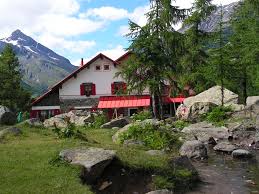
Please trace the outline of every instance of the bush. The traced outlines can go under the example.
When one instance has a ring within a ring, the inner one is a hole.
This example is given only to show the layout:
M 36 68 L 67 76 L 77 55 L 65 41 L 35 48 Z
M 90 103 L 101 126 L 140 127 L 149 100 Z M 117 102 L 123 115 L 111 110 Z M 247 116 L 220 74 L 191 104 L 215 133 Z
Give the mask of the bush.
M 136 124 L 129 127 L 128 131 L 121 134 L 120 133 L 119 139 L 121 143 L 125 141 L 125 140 L 132 139 L 142 141 L 148 147 L 152 149 L 156 149 L 171 148 L 173 144 L 178 143 L 178 137 L 170 132 L 166 130 L 162 129 L 158 129 L 154 126 L 150 124 L 147 124 L 144 126 L 140 124 Z
M 152 117 L 152 115 L 150 111 L 142 111 L 136 114 L 133 114 L 132 118 L 133 120 L 134 121 L 138 121 L 136 120 L 142 121 L 147 119 L 151 119 Z
M 180 120 L 178 120 L 173 123 L 173 127 L 177 129 L 183 129 L 183 128 L 188 126 L 190 124 L 188 122 Z
M 103 114 L 99 115 L 94 117 L 94 122 L 89 125 L 88 127 L 90 128 L 99 129 L 101 126 L 102 125 L 108 122 L 107 116 Z
M 206 120 L 217 125 L 224 125 L 224 121 L 229 118 L 229 115 L 227 113 L 232 111 L 232 108 L 230 107 L 219 106 L 214 108 L 213 107 L 212 111 L 206 114 Z
M 154 185 L 156 190 L 164 189 L 168 189 L 170 190 L 174 189 L 175 186 L 173 181 L 172 181 L 167 177 L 157 175 L 157 176 L 154 177 L 153 182 Z

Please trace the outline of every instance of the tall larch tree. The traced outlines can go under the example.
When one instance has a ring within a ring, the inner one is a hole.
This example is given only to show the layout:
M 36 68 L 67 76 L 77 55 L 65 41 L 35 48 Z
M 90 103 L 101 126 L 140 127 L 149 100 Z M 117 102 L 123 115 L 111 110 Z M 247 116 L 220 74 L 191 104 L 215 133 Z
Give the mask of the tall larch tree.
M 130 39 L 131 43 L 128 49 L 132 52 L 132 55 L 123 67 L 119 75 L 123 77 L 127 82 L 129 87 L 129 91 L 137 91 L 141 94 L 147 87 L 152 95 L 152 103 L 153 113 L 156 118 L 162 118 L 163 114 L 162 103 L 162 98 L 164 87 L 168 83 L 168 78 L 177 77 L 179 61 L 180 55 L 182 51 L 182 35 L 174 30 L 173 25 L 183 20 L 186 16 L 187 10 L 183 9 L 184 10 L 172 5 L 172 0 L 150 0 L 150 11 L 146 14 L 147 18 L 147 24 L 142 27 L 131 21 L 129 21 L 130 32 L 127 37 Z

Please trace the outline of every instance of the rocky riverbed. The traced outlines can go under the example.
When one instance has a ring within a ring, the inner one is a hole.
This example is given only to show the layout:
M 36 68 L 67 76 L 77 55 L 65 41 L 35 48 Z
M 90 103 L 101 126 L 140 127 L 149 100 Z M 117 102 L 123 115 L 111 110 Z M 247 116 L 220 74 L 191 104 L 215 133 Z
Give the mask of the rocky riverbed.
M 259 193 L 259 151 L 253 151 L 254 158 L 250 159 L 244 159 L 242 160 L 238 159 L 234 159 L 229 155 L 222 153 L 216 153 L 213 149 L 209 148 L 208 151 L 209 159 L 204 161 L 194 162 L 193 163 L 197 170 L 201 179 L 201 181 L 196 188 L 187 194 L 240 194 Z

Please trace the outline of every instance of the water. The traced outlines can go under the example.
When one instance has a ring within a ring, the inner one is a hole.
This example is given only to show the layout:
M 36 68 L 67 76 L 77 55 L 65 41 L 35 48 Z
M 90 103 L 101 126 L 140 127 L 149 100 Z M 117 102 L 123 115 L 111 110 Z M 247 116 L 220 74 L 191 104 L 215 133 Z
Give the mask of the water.
M 235 159 L 233 160 L 231 156 L 220 153 L 216 153 L 211 149 L 209 149 L 209 160 L 205 162 L 193 162 L 194 165 L 198 171 L 202 181 L 195 190 L 187 193 L 190 194 L 240 194 L 259 193 L 259 152 L 254 150 L 255 158 L 247 160 L 239 160 Z

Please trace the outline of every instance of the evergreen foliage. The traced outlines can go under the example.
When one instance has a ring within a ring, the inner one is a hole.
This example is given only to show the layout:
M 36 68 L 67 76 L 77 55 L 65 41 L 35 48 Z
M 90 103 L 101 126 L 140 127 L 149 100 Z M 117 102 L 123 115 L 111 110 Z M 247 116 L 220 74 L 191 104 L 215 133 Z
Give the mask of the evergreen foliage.
M 12 110 L 13 111 L 18 111 L 25 110 L 28 108 L 30 100 L 30 94 L 22 88 L 21 83 L 21 75 L 19 71 L 19 62 L 17 57 L 16 57 L 11 45 L 7 45 L 1 54 L 0 59 L 0 105 L 2 105 L 6 106 Z

